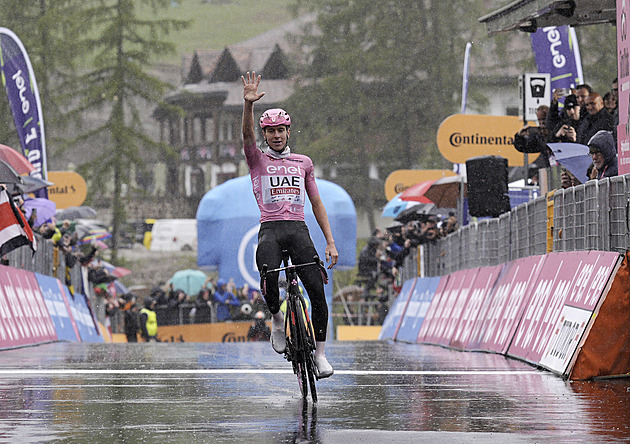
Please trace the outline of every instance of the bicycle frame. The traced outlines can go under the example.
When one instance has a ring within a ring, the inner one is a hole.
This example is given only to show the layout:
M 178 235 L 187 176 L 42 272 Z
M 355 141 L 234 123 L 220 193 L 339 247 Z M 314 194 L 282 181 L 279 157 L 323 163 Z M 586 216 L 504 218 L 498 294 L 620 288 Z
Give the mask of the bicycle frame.
M 288 256 L 283 252 L 284 267 L 268 270 L 267 265 L 263 265 L 261 272 L 261 292 L 264 296 L 266 292 L 266 277 L 268 273 L 285 271 L 287 285 L 287 292 L 285 320 L 285 334 L 287 334 L 287 346 L 285 352 L 285 359 L 292 363 L 293 371 L 297 375 L 300 388 L 303 398 L 308 397 L 308 389 L 310 385 L 313 402 L 317 402 L 315 382 L 318 377 L 314 360 L 314 352 L 316 348 L 313 328 L 305 301 L 299 289 L 297 269 L 309 266 L 318 266 L 322 275 L 323 280 L 327 284 L 327 275 L 323 264 L 316 255 L 312 262 L 295 265 L 288 265 Z

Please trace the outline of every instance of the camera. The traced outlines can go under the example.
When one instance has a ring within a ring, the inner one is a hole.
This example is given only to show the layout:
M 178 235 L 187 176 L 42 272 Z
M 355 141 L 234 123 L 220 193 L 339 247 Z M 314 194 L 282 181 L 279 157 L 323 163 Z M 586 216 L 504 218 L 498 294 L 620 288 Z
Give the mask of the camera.
M 572 93 L 571 88 L 559 88 L 557 91 L 559 96 L 563 97 L 567 97 L 568 96 Z

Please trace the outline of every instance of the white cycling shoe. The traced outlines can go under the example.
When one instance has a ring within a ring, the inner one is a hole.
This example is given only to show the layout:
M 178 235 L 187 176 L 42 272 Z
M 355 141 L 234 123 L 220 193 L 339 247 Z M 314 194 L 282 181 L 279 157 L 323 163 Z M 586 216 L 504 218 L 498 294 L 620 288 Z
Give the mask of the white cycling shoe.
M 272 348 L 279 354 L 285 353 L 286 348 L 286 337 L 284 329 L 284 321 L 276 323 L 272 316 L 272 327 L 271 338 Z
M 332 376 L 334 372 L 333 368 L 327 359 L 325 355 L 315 355 L 315 365 L 317 369 L 317 375 L 318 379 L 326 378 Z

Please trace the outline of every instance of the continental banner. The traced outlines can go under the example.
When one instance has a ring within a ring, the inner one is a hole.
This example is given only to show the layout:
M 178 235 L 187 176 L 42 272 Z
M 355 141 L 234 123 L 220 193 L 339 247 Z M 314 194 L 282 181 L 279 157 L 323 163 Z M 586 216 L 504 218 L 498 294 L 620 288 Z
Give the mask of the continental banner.
M 508 159 L 508 166 L 523 166 L 525 156 L 514 148 L 514 135 L 525 125 L 517 116 L 503 116 L 458 114 L 447 117 L 440 125 L 437 132 L 437 145 L 442 156 L 451 162 L 460 164 L 473 157 L 489 155 L 498 156 Z M 539 154 L 530 154 L 527 160 L 531 163 L 537 158 Z M 531 126 L 536 126 L 534 122 L 529 122 Z
M 218 322 L 220 323 L 202 324 L 172 325 L 168 326 L 158 326 L 158 333 L 157 337 L 159 342 L 247 342 L 247 334 L 252 322 Z

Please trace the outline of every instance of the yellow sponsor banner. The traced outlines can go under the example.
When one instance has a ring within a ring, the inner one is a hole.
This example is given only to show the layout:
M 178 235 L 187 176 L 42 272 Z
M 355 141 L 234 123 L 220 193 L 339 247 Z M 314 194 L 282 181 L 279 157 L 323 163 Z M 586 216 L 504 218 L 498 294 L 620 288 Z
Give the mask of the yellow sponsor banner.
M 374 341 L 378 340 L 378 337 L 381 330 L 381 326 L 353 326 L 341 325 L 337 327 L 337 335 L 336 339 L 342 341 Z
M 51 201 L 55 202 L 57 209 L 65 209 L 72 206 L 81 206 L 85 200 L 87 193 L 87 184 L 81 175 L 73 171 L 48 171 L 47 179 L 55 185 L 48 187 L 48 194 Z
M 253 322 L 219 322 L 221 323 L 201 324 L 173 325 L 169 326 L 158 326 L 158 340 L 162 342 L 246 342 L 248 331 Z
M 512 116 L 471 115 L 456 114 L 448 117 L 441 123 L 437 133 L 437 145 L 442 156 L 453 163 L 465 163 L 468 159 L 479 156 L 492 155 L 507 158 L 509 166 L 524 166 L 524 154 L 516 150 L 513 144 L 514 136 L 523 126 L 523 121 L 518 117 Z M 540 155 L 530 153 L 527 158 L 530 163 Z M 531 126 L 536 126 L 533 122 L 529 122 Z
M 439 179 L 444 177 L 457 175 L 452 171 L 443 169 L 427 170 L 412 170 L 404 169 L 394 171 L 387 176 L 385 183 L 385 194 L 388 201 L 392 199 L 396 195 L 404 191 L 408 188 L 420 182 Z

